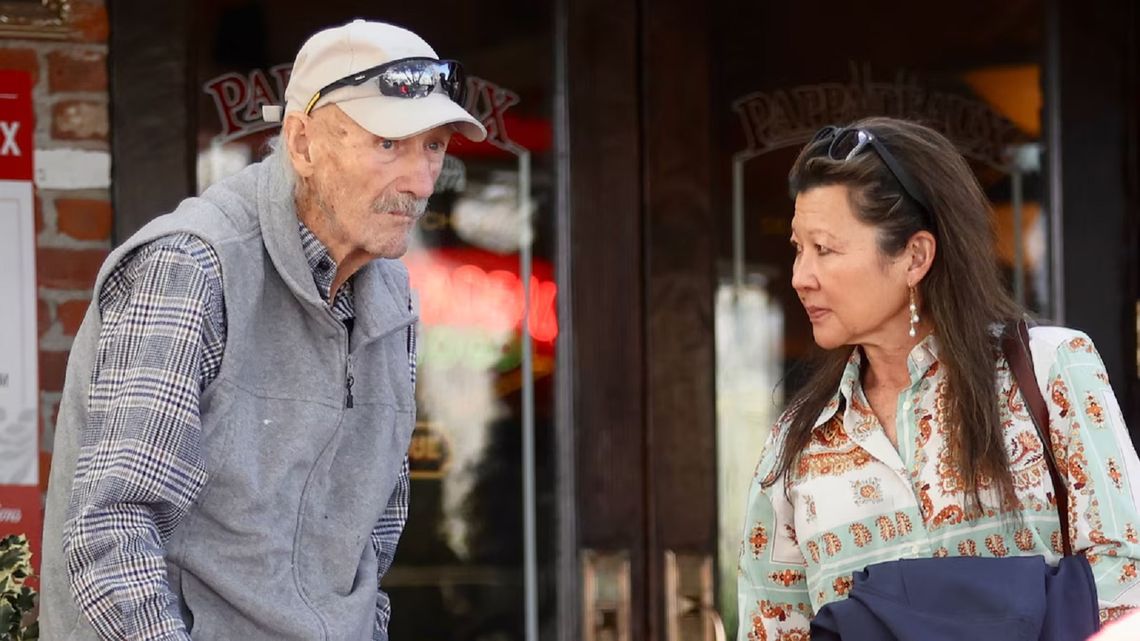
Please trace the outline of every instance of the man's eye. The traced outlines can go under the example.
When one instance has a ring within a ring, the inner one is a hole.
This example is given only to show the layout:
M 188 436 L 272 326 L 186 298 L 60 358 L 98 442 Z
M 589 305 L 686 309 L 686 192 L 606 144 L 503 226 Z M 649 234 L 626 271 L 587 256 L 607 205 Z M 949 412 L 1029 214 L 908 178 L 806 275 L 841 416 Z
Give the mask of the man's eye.
M 380 148 L 386 150 L 391 150 L 395 148 L 397 143 L 393 140 L 384 139 L 380 141 Z

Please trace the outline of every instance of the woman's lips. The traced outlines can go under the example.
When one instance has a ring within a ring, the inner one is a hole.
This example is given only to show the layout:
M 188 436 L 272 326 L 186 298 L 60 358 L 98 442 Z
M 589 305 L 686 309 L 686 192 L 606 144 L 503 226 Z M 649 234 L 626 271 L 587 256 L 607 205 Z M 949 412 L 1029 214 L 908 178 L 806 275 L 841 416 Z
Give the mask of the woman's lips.
M 805 309 L 811 322 L 815 323 L 821 320 L 830 313 L 830 309 L 813 306 L 806 306 Z

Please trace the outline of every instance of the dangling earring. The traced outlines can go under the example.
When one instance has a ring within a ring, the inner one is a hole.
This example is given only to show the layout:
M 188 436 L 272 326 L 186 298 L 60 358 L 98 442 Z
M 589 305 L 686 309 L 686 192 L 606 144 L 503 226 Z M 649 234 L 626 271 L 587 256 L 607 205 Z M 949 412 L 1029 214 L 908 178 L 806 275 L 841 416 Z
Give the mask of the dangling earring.
M 910 305 L 909 303 L 910 319 L 909 318 L 910 324 L 908 333 L 911 338 L 915 338 L 917 334 L 917 325 L 920 320 L 916 303 L 915 288 L 911 287 L 909 291 Z

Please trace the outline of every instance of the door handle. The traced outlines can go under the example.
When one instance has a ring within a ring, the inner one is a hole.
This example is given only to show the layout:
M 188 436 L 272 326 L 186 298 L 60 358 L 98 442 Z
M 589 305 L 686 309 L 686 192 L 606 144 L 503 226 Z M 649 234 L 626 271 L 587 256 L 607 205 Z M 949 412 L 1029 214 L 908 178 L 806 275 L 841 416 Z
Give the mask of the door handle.
M 583 620 L 582 630 L 584 641 L 631 641 L 631 567 L 628 551 L 608 551 L 584 550 L 582 558 Z
M 713 564 L 711 556 L 698 554 L 680 554 L 668 549 L 665 553 L 665 641 L 726 641 L 726 632 L 721 618 L 715 607 L 714 596 Z
M 714 607 L 708 606 L 699 606 L 699 613 L 712 625 L 713 631 L 713 637 L 714 641 L 727 641 L 727 636 L 723 620 L 718 611 Z

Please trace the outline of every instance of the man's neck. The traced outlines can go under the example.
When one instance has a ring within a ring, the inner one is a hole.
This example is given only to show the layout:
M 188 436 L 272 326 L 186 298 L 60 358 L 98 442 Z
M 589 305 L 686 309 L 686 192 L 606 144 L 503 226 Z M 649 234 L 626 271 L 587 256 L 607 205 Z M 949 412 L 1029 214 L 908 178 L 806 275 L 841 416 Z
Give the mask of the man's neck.
M 322 211 L 315 203 L 297 202 L 297 215 L 299 219 L 325 247 L 330 257 L 336 265 L 336 271 L 326 298 L 331 305 L 337 294 L 346 281 L 370 261 L 371 257 L 361 249 L 352 247 L 350 243 L 343 241 L 341 237 L 328 222 L 332 219 L 331 212 Z
M 330 303 L 335 300 L 335 295 L 349 278 L 366 265 L 372 259 L 368 255 L 358 250 L 338 259 L 334 258 L 337 264 L 337 270 L 331 285 L 328 299 Z

